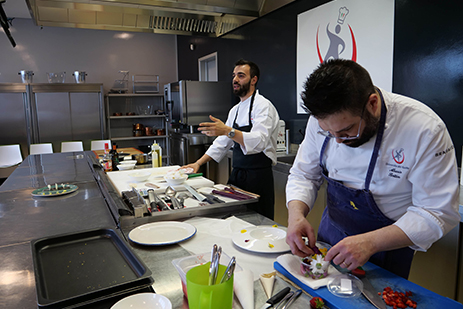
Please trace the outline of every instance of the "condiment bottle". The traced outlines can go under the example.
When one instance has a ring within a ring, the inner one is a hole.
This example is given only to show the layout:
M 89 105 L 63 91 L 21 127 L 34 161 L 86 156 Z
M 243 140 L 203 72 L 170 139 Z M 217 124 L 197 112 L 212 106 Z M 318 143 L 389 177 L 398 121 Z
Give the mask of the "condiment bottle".
M 119 157 L 116 149 L 117 147 L 118 146 L 114 144 L 113 146 L 112 144 L 112 150 L 110 152 L 112 164 L 112 170 L 115 171 L 120 170 L 117 167 L 118 164 L 119 166 Z
M 151 148 L 152 162 L 152 167 L 161 167 L 162 165 L 162 148 L 154 141 Z
M 109 149 L 109 144 L 107 143 L 105 143 L 105 147 L 103 159 L 103 167 L 105 172 L 112 171 L 112 164 L 111 155 Z

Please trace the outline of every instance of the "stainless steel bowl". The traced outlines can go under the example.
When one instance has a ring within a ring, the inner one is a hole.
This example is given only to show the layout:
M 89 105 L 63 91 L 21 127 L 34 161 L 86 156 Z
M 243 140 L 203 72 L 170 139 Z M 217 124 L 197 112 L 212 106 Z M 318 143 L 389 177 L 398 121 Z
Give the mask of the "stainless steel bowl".
M 132 157 L 132 159 L 137 161 L 137 164 L 146 164 L 148 161 L 148 154 L 133 154 Z

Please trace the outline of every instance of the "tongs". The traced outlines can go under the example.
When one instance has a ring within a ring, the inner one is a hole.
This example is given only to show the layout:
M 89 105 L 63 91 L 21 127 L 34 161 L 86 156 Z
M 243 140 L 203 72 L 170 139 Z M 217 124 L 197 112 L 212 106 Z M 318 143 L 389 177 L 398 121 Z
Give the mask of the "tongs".
M 218 247 L 215 243 L 212 249 L 211 257 L 211 261 L 209 269 L 209 276 L 208 285 L 212 285 L 216 284 L 217 275 L 218 271 L 220 258 L 222 251 L 222 247 Z
M 236 260 L 234 256 L 233 256 L 230 261 L 227 267 L 227 268 L 224 273 L 220 282 L 221 283 L 223 283 L 229 280 L 231 277 L 233 275 L 236 264 Z

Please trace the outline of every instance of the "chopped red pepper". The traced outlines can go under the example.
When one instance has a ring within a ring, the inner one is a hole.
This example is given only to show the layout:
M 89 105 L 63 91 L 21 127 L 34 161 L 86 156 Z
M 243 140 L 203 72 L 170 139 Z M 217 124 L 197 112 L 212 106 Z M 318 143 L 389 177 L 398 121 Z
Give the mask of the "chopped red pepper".
M 407 308 L 407 306 L 413 308 L 417 308 L 417 303 L 411 299 L 409 297 L 413 295 L 414 294 L 410 291 L 406 291 L 405 293 L 396 291 L 394 291 L 389 287 L 385 287 L 382 293 L 382 297 L 386 304 L 393 307 L 393 309 L 402 308 Z M 377 293 L 380 294 L 381 296 L 381 293 Z

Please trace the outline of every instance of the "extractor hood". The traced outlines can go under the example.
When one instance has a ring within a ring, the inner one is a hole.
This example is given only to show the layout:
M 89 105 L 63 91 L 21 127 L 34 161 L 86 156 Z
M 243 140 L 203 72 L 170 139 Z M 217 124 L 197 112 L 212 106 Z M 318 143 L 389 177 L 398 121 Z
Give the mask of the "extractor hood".
M 236 28 L 287 4 L 295 0 L 26 0 L 32 17 L 38 26 L 49 26 L 79 28 L 125 31 L 131 31 L 191 35 L 204 35 L 214 37 L 218 37 Z

